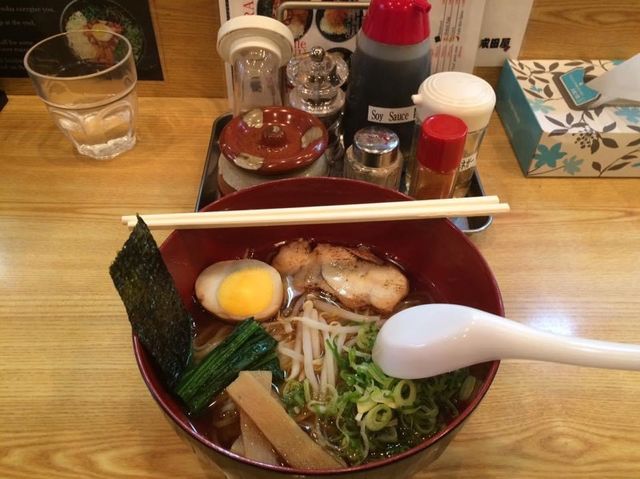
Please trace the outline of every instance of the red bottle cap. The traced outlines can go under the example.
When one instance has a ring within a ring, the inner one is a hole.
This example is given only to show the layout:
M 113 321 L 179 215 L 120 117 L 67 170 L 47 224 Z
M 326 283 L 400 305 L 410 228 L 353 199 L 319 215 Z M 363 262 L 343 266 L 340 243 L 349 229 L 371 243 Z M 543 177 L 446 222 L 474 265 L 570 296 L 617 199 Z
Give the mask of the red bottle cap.
M 372 0 L 368 9 L 362 28 L 365 35 L 372 40 L 389 45 L 410 45 L 420 43 L 429 37 L 429 11 L 431 7 L 427 0 Z
M 466 124 L 459 118 L 444 114 L 439 114 L 427 118 L 422 124 L 416 152 L 417 159 L 421 165 L 442 174 L 456 170 L 460 164 L 462 158 L 467 132 Z

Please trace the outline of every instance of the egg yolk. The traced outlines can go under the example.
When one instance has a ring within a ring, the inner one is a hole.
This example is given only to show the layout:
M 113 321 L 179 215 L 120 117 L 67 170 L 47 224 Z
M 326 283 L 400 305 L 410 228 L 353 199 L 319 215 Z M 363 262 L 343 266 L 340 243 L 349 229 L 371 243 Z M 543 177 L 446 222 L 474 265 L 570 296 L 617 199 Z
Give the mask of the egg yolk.
M 221 283 L 217 293 L 217 297 L 219 306 L 230 315 L 242 317 L 243 316 L 249 317 L 259 313 L 269 306 L 272 300 L 274 290 L 272 277 L 269 272 L 258 268 L 254 268 L 234 272 L 227 276 Z

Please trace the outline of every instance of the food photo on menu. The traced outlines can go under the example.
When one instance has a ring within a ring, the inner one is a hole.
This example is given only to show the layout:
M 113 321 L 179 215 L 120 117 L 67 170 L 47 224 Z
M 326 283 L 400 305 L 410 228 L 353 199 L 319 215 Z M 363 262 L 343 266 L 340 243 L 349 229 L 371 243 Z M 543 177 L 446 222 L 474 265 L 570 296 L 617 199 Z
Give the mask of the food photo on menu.
M 112 61 L 117 43 L 112 34 L 120 34 L 126 37 L 131 44 L 139 78 L 146 80 L 163 80 L 163 75 L 153 23 L 148 0 L 119 1 L 113 0 L 50 0 L 46 2 L 35 0 L 0 0 L 0 21 L 5 25 L 0 31 L 0 44 L 8 45 L 4 50 L 5 55 L 0 56 L 0 72 L 4 76 L 22 77 L 27 75 L 22 64 L 22 59 L 29 48 L 39 41 L 51 35 L 83 30 L 83 34 L 69 37 L 75 51 L 80 58 L 104 63 Z

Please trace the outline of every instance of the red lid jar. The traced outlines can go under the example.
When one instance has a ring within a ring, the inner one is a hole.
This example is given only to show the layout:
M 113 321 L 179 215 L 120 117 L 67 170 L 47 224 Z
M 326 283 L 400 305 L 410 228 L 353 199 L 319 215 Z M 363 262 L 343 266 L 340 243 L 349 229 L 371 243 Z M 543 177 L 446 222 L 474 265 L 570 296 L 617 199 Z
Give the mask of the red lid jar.
M 421 125 L 416 154 L 417 160 L 421 165 L 441 174 L 455 172 L 458 168 L 462 158 L 467 132 L 466 124 L 459 118 L 444 113 L 427 118 Z
M 218 165 L 218 186 L 222 195 L 272 180 L 302 176 L 325 176 L 327 169 L 327 164 L 325 152 L 328 144 L 328 134 L 326 128 L 319 119 L 308 113 L 292 108 L 275 106 L 255 109 L 234 118 L 227 124 L 221 133 L 219 142 L 221 152 Z
M 462 158 L 467 132 L 467 125 L 459 118 L 444 113 L 427 118 L 421 125 L 418 140 L 415 164 L 411 175 L 409 191 L 410 195 L 418 199 L 429 199 L 448 198 L 452 196 L 457 172 Z

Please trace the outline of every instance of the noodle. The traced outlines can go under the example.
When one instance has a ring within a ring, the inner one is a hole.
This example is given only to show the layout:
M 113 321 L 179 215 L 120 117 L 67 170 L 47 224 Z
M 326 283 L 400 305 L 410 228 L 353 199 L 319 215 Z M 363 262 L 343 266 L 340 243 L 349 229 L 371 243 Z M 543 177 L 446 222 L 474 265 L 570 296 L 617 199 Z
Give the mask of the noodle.
M 212 337 L 208 339 L 202 344 L 197 344 L 194 340 L 193 349 L 194 360 L 196 364 L 198 363 L 214 349 L 230 334 L 233 329 L 231 326 L 224 326 L 219 328 Z

